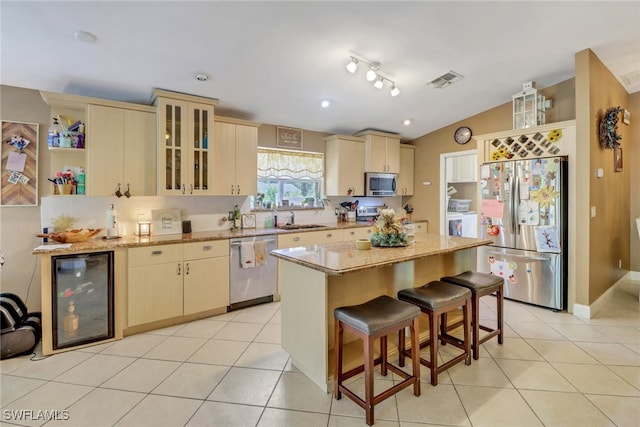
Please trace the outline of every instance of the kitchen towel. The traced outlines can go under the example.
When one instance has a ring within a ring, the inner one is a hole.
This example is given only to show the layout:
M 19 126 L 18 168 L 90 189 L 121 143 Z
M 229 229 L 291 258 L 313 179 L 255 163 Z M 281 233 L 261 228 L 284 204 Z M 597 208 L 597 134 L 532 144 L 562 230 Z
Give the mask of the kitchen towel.
M 267 256 L 267 240 L 262 240 L 254 242 L 254 247 L 256 266 L 265 266 L 267 263 L 266 255 Z
M 253 242 L 241 242 L 240 245 L 240 263 L 242 268 L 253 268 L 256 266 L 256 262 L 255 251 Z

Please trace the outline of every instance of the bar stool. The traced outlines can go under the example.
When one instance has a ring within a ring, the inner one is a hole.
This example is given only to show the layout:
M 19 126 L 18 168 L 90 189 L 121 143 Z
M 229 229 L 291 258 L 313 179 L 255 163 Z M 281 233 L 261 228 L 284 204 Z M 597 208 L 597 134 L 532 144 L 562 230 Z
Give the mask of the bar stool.
M 471 292 L 466 288 L 439 281 L 433 281 L 421 287 L 404 289 L 398 292 L 398 299 L 417 305 L 429 318 L 429 339 L 418 345 L 422 348 L 430 346 L 430 360 L 428 361 L 421 357 L 420 363 L 430 368 L 432 386 L 438 385 L 438 374 L 464 360 L 466 365 L 471 364 L 470 333 L 470 316 Z M 443 326 L 446 319 L 445 314 L 462 306 L 463 312 L 463 341 L 448 334 L 445 327 L 438 327 L 441 319 Z M 439 366 L 437 360 L 439 340 L 443 343 L 449 343 L 463 350 L 461 354 Z M 408 352 L 405 348 L 404 337 L 401 336 L 399 344 L 399 365 L 404 367 L 404 357 Z
M 374 421 L 374 406 L 408 386 L 413 385 L 415 397 L 420 395 L 420 370 L 418 344 L 418 332 L 420 311 L 417 307 L 397 300 L 389 296 L 383 295 L 359 305 L 341 307 L 334 310 L 335 324 L 335 382 L 334 395 L 336 400 L 340 400 L 342 392 L 365 410 L 367 425 L 372 425 Z M 404 335 L 404 327 L 409 327 L 414 350 L 411 355 L 413 361 L 412 368 L 412 376 L 400 369 L 387 361 L 387 334 L 401 331 Z M 364 364 L 347 372 L 342 373 L 343 361 L 343 331 L 351 332 L 363 341 L 364 353 Z M 378 395 L 374 395 L 373 383 L 374 377 L 373 369 L 377 365 L 381 365 L 381 374 L 386 377 L 388 369 L 402 377 L 403 381 L 389 388 Z M 343 384 L 344 381 L 364 371 L 365 377 L 365 399 L 363 400 Z M 374 360 L 374 342 L 380 338 L 380 356 Z
M 503 313 L 504 297 L 503 293 L 504 283 L 503 279 L 495 275 L 471 271 L 467 271 L 455 276 L 441 277 L 442 281 L 465 287 L 469 289 L 472 293 L 472 343 L 473 357 L 476 361 L 479 357 L 479 345 L 496 336 L 498 337 L 498 343 L 503 345 Z M 479 317 L 480 306 L 479 301 L 481 297 L 493 294 L 495 292 L 497 299 L 497 327 L 493 328 L 480 324 Z M 489 332 L 489 333 L 480 338 L 480 329 Z M 448 326 L 450 329 L 459 326 L 459 323 Z

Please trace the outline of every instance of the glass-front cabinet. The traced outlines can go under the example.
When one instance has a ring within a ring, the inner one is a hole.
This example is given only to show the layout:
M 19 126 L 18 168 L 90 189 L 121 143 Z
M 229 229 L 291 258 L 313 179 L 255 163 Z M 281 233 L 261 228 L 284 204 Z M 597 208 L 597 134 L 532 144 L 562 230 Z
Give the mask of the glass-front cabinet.
M 214 195 L 211 183 L 211 155 L 210 151 L 212 146 L 209 141 L 213 127 L 214 109 L 217 101 L 212 99 L 202 99 L 208 102 L 192 102 L 202 98 L 157 90 L 155 101 L 158 113 L 159 139 L 159 152 L 158 173 L 159 178 L 158 195 Z

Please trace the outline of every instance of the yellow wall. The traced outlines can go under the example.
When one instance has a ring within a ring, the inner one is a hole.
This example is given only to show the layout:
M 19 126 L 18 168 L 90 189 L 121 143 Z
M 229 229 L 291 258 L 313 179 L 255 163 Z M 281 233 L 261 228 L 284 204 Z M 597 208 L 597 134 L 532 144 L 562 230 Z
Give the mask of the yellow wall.
M 629 140 L 633 142 L 625 146 L 625 162 L 629 172 L 630 190 L 630 238 L 631 242 L 630 247 L 630 271 L 640 272 L 640 230 L 636 228 L 635 218 L 640 218 L 640 91 L 629 96 L 629 108 L 632 119 Z
M 576 101 L 579 106 L 577 124 L 579 129 L 577 150 L 589 154 L 587 175 L 580 175 L 588 181 L 589 208 L 596 207 L 596 216 L 591 218 L 588 225 L 589 235 L 589 250 L 585 265 L 588 265 L 588 296 L 583 291 L 577 294 L 576 303 L 590 305 L 628 271 L 630 263 L 630 175 L 632 159 L 625 155 L 626 164 L 622 172 L 614 172 L 613 150 L 603 150 L 599 143 L 599 123 L 608 108 L 618 106 L 629 108 L 629 97 L 626 91 L 591 50 L 587 49 L 576 54 L 576 77 L 580 76 L 580 89 L 576 95 Z M 625 154 L 631 154 L 633 146 L 638 143 L 631 139 L 631 127 L 623 124 L 621 117 L 618 123 L 618 132 L 622 137 L 621 143 Z M 604 178 L 597 178 L 595 171 L 599 168 L 604 169 Z M 618 268 L 621 261 L 622 268 Z
M 512 102 L 510 101 L 502 105 L 465 119 L 425 135 L 411 142 L 415 147 L 415 175 L 414 196 L 410 201 L 414 208 L 413 218 L 430 221 L 432 233 L 439 230 L 440 218 L 440 154 L 451 152 L 475 149 L 476 145 L 474 140 L 465 145 L 455 143 L 453 136 L 455 130 L 463 125 L 471 128 L 474 135 L 480 135 L 512 129 Z M 575 95 L 574 78 L 540 91 L 547 97 L 553 100 L 553 108 L 547 111 L 546 122 L 550 123 L 575 119 Z M 427 186 L 423 185 L 423 181 L 430 181 L 431 185 Z M 513 88 L 515 93 L 521 88 Z

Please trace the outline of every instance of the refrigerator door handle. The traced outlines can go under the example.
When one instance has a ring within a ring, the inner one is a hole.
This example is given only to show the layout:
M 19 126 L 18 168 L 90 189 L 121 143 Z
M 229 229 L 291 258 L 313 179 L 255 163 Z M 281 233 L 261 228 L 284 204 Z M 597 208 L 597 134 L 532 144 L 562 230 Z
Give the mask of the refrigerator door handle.
M 517 243 L 517 234 L 519 230 L 518 217 L 520 198 L 520 188 L 518 176 L 515 175 L 511 178 L 514 180 L 513 184 L 512 201 L 513 207 L 511 212 L 512 228 L 512 232 L 515 237 L 516 235 L 516 245 Z
M 501 252 L 496 251 L 486 250 L 486 253 L 489 254 L 503 256 L 507 256 L 511 258 L 517 258 L 532 261 L 551 261 L 551 258 L 547 257 L 536 256 L 532 256 L 520 255 L 508 253 L 508 254 Z

